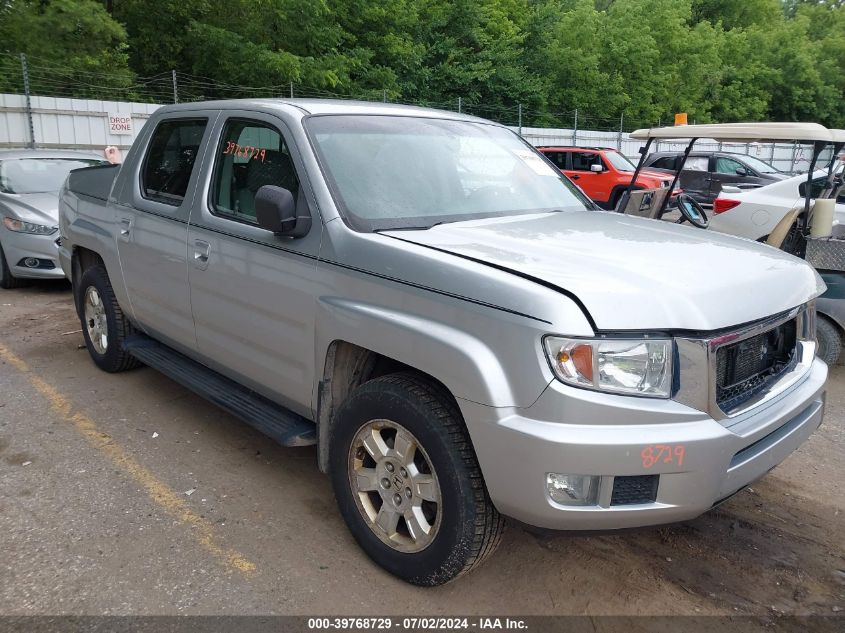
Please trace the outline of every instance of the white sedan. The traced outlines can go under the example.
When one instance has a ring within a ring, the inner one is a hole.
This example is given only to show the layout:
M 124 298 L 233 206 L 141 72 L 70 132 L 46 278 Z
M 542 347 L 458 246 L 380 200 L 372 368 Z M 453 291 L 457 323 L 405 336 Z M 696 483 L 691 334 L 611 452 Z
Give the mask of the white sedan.
M 804 174 L 757 188 L 744 190 L 724 188 L 714 202 L 712 214 L 709 224 L 709 229 L 755 240 L 764 240 L 780 220 L 794 206 L 802 204 L 807 178 Z M 845 194 L 838 198 L 835 210 L 834 223 L 845 226 Z M 817 193 L 823 186 L 828 173 L 824 170 L 820 170 L 814 173 L 813 192 Z

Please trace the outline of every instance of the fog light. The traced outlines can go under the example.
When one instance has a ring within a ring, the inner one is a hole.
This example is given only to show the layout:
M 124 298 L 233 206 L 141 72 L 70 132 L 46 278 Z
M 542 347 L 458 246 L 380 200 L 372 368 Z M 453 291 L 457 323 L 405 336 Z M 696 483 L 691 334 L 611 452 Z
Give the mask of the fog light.
M 550 498 L 557 503 L 564 505 L 584 506 L 591 505 L 596 505 L 597 501 L 600 477 L 596 476 L 547 473 L 546 479 L 547 492 Z
M 36 268 L 38 267 L 40 263 L 39 259 L 29 257 L 31 258 L 26 258 L 24 261 L 24 265 L 29 268 Z

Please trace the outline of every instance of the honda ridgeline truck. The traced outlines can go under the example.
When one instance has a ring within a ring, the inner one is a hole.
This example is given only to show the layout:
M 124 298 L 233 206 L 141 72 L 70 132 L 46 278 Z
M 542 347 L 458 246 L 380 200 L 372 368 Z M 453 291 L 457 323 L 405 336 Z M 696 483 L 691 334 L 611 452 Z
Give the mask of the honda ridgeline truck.
M 688 228 L 598 210 L 544 157 L 508 128 L 456 113 L 391 105 L 312 100 L 243 100 L 172 105 L 155 111 L 121 165 L 72 171 L 60 197 L 61 264 L 71 280 L 87 347 L 96 365 L 112 373 L 144 363 L 177 380 L 287 446 L 316 444 L 319 468 L 330 475 L 341 513 L 360 545 L 380 566 L 420 586 L 444 583 L 479 565 L 497 546 L 506 516 L 543 529 L 605 530 L 691 520 L 780 464 L 819 426 L 823 414 L 827 366 L 814 358 L 814 299 L 825 287 L 811 266 L 772 247 Z

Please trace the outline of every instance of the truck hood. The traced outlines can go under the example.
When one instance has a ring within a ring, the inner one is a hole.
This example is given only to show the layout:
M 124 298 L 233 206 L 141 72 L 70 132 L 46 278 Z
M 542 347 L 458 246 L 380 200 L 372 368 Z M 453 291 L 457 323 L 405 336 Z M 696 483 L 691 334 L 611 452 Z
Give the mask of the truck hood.
M 56 226 L 58 222 L 58 193 L 48 192 L 46 193 L 14 194 L 0 193 L 0 214 L 5 215 L 13 215 L 21 220 L 43 225 Z
M 647 168 L 642 169 L 638 178 L 644 176 L 646 177 L 658 179 L 662 181 L 671 181 L 673 176 L 673 172 L 669 171 L 667 172 L 654 170 Z
M 580 300 L 599 330 L 634 330 L 675 329 L 707 331 L 730 327 L 771 316 L 806 302 L 824 291 L 825 286 L 814 269 L 802 260 L 762 244 L 709 231 L 606 212 L 582 210 L 528 215 L 445 224 L 426 230 L 387 231 L 382 234 L 502 268 L 570 293 Z

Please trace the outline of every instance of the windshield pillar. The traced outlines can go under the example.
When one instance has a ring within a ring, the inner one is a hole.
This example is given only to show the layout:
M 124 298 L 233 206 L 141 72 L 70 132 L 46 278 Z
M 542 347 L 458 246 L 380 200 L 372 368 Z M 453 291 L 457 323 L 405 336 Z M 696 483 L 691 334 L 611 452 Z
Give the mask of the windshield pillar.
M 678 182 L 681 173 L 692 149 L 698 138 L 692 138 L 686 148 L 683 154 L 680 162 L 676 170 L 668 192 L 664 198 L 657 214 L 657 219 L 661 219 L 665 212 L 669 201 Z
M 626 206 L 631 192 L 638 176 L 642 168 L 649 149 L 653 141 L 653 138 L 648 138 L 646 144 L 639 150 L 640 156 L 639 160 L 632 177 L 631 181 L 618 202 L 615 211 L 622 212 Z

